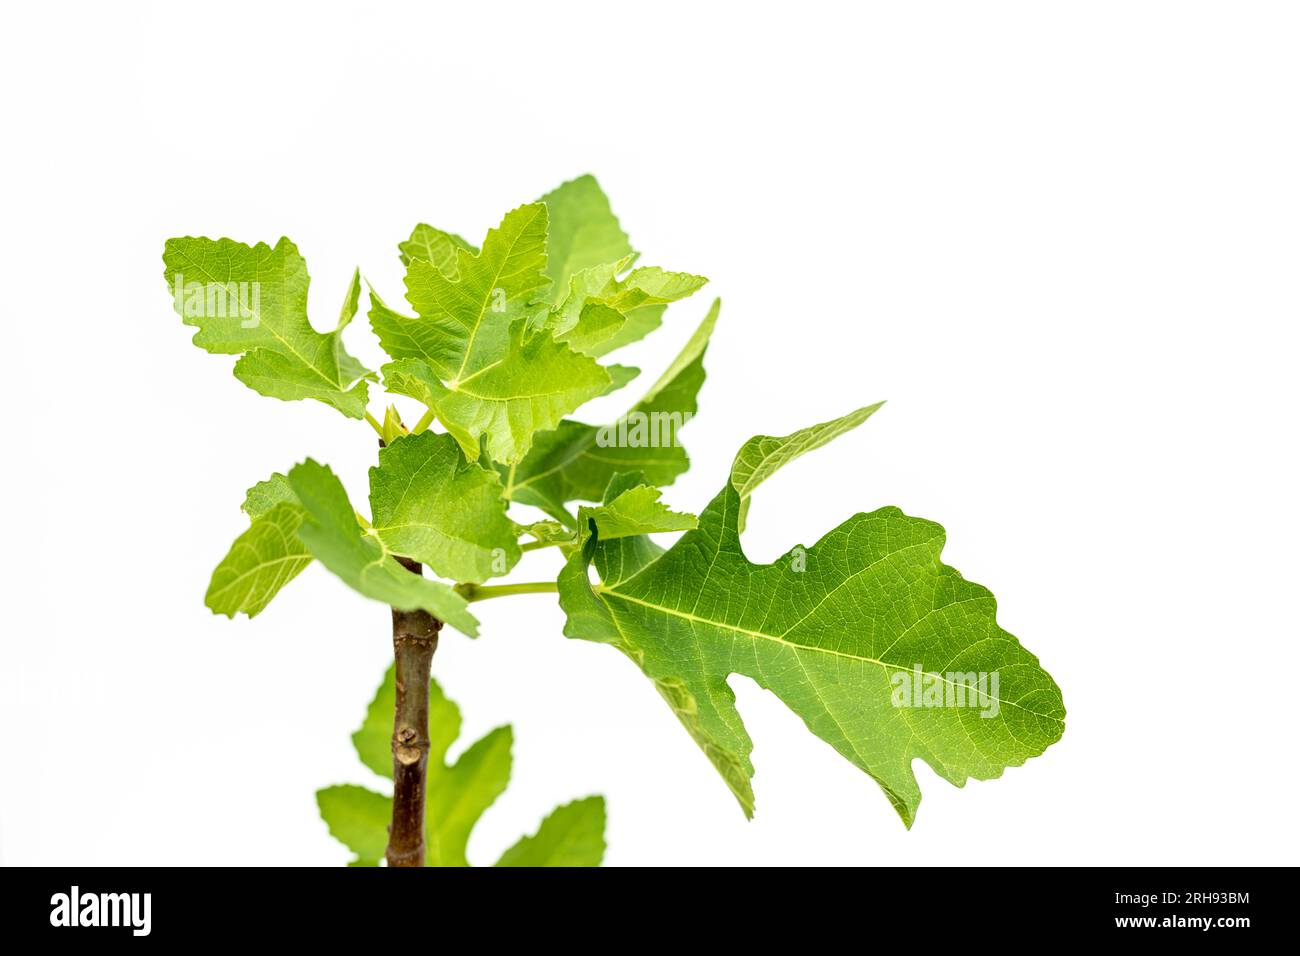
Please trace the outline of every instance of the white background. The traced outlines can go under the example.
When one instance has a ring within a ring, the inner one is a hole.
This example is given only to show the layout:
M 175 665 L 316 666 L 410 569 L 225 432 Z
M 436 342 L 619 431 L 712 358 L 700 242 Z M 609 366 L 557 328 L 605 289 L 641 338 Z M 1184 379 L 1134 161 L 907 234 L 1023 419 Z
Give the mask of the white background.
M 634 666 L 606 647 L 563 639 L 555 601 L 539 595 L 479 605 L 483 637 L 446 636 L 434 672 L 466 712 L 464 743 L 507 720 L 516 726 L 515 782 L 474 833 L 470 858 L 486 863 L 557 803 L 595 791 L 609 798 L 608 864 L 1297 863 L 1296 373 L 1300 237 L 1300 22 L 1292 4 L 1175 3 L 633 4 L 30 4 L 7 8 L 3 32 L 5 348 L 3 649 L 0 653 L 0 861 L 12 864 L 340 864 L 347 856 L 316 817 L 316 788 L 366 778 L 348 741 L 389 658 L 388 615 L 313 566 L 253 622 L 213 617 L 201 603 L 210 570 L 246 522 L 238 510 L 246 486 L 309 455 L 332 464 L 361 502 L 375 436 L 322 405 L 263 399 L 231 377 L 232 358 L 203 354 L 172 310 L 159 261 L 165 237 L 191 234 L 298 243 L 312 269 L 312 317 L 327 328 L 355 264 L 393 302 L 402 290 L 394 246 L 419 219 L 477 238 L 508 209 L 586 170 L 597 174 L 645 262 L 707 274 L 713 284 L 625 357 L 653 380 L 718 293 L 724 301 L 698 417 L 684 435 L 695 465 L 667 494 L 673 506 L 698 511 L 722 484 L 733 452 L 752 433 L 781 434 L 882 398 L 890 403 L 864 427 L 784 471 L 757 494 L 745 548 L 758 561 L 814 540 L 853 512 L 893 504 L 947 526 L 946 560 L 999 596 L 999 621 L 1037 654 L 1062 687 L 1069 715 L 1063 741 L 1002 779 L 953 788 L 916 762 L 925 800 L 909 833 L 876 787 L 748 679 L 731 678 L 755 743 L 757 818 L 748 824 L 719 778 Z M 383 359 L 364 321 L 354 324 L 347 347 L 374 368 Z M 555 555 L 528 555 L 518 577 L 553 574 Z

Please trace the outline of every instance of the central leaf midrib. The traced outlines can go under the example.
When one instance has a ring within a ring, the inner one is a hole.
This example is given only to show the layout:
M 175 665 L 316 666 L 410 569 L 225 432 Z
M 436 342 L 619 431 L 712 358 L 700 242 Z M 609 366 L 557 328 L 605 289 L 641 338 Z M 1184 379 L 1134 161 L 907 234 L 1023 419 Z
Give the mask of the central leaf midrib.
M 465 383 L 471 380 L 473 376 L 458 383 L 452 383 L 445 386 L 449 392 L 466 396 L 486 402 L 509 402 L 529 399 L 552 398 L 583 390 L 583 385 L 569 385 L 559 386 L 551 391 L 527 392 L 515 392 L 505 395 L 491 395 L 464 388 Z
M 521 241 L 525 231 L 536 219 L 538 213 L 534 212 L 533 217 L 518 230 L 505 254 L 500 257 L 491 281 L 487 285 L 480 304 L 475 322 L 466 345 L 461 364 L 454 378 L 457 382 L 464 372 L 479 330 L 488 308 L 488 303 L 504 269 L 515 249 Z M 480 254 L 480 258 L 486 252 L 485 248 Z
M 687 612 L 631 597 L 613 590 L 594 587 L 595 591 L 602 599 L 609 596 L 694 623 L 702 624 L 779 644 L 795 652 L 804 651 L 829 655 L 864 663 L 875 664 L 883 669 L 910 672 L 912 668 L 883 661 L 873 657 L 856 655 L 819 647 L 794 643 L 779 636 L 701 617 Z M 1062 719 L 1051 715 L 1038 713 L 1016 702 L 1001 699 L 990 695 L 989 699 L 1024 711 L 1037 716 L 1063 723 Z M 942 682 L 955 687 L 955 683 L 936 673 L 936 677 Z

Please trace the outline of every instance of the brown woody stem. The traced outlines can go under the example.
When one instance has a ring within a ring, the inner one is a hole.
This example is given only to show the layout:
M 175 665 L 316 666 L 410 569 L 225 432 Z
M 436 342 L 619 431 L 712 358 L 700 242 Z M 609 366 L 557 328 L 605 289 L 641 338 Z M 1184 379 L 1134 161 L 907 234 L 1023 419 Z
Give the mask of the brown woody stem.
M 424 818 L 429 743 L 428 710 L 431 661 L 436 650 L 442 622 L 424 610 L 402 611 L 394 608 L 392 612 L 396 699 L 392 743 L 394 788 L 389 840 L 386 857 L 389 867 L 420 867 L 425 865 Z M 407 569 L 422 575 L 422 565 L 409 559 L 397 558 Z

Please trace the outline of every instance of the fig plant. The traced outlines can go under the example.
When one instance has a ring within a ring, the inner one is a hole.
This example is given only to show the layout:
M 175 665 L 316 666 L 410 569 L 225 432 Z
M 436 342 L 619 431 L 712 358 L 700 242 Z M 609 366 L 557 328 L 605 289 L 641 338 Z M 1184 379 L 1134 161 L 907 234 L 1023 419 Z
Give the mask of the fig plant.
M 369 289 L 369 323 L 391 360 L 373 373 L 344 350 L 341 338 L 360 306 L 361 276 L 354 273 L 335 328 L 321 333 L 308 322 L 306 264 L 290 240 L 250 246 L 226 239 L 178 238 L 165 243 L 165 276 L 184 324 L 198 328 L 192 341 L 209 352 L 238 355 L 234 376 L 261 394 L 285 400 L 314 399 L 374 428 L 380 445 L 369 488 L 369 517 L 359 513 L 330 467 L 308 459 L 251 487 L 242 506 L 250 522 L 213 573 L 205 602 L 217 614 L 254 616 L 306 566 L 316 560 L 363 595 L 391 606 L 395 663 L 390 742 L 394 788 L 385 857 L 390 866 L 421 866 L 427 858 L 425 811 L 430 751 L 430 665 L 443 625 L 477 636 L 473 602 L 519 594 L 556 593 L 568 637 L 610 644 L 642 670 L 722 777 L 747 816 L 753 813 L 751 744 L 727 680 L 741 673 L 777 695 L 819 736 L 876 781 L 906 825 L 912 825 L 921 795 L 910 765 L 918 757 L 951 783 L 992 778 L 1042 752 L 1064 732 L 1060 690 L 1033 655 L 996 623 L 994 596 L 942 562 L 943 527 L 891 507 L 854 515 L 806 548 L 799 544 L 770 565 L 748 561 L 739 542 L 754 490 L 782 466 L 863 423 L 879 403 L 781 437 L 757 436 L 743 443 L 718 493 L 697 516 L 668 508 L 661 491 L 689 466 L 679 435 L 696 411 L 705 354 L 720 308 L 716 299 L 676 359 L 616 421 L 594 425 L 570 417 L 583 403 L 627 385 L 639 372 L 605 357 L 660 327 L 667 306 L 700 290 L 704 277 L 640 264 L 597 181 L 586 175 L 506 214 L 477 247 L 455 234 L 420 223 L 399 247 L 411 315 L 397 311 Z M 486 583 L 509 574 L 525 551 L 556 547 L 566 559 L 557 580 Z M 409 427 L 390 403 L 380 417 L 368 411 L 372 390 L 379 386 L 419 403 L 424 411 Z M 667 549 L 650 536 L 684 531 Z M 524 517 L 512 505 L 531 506 L 542 514 Z

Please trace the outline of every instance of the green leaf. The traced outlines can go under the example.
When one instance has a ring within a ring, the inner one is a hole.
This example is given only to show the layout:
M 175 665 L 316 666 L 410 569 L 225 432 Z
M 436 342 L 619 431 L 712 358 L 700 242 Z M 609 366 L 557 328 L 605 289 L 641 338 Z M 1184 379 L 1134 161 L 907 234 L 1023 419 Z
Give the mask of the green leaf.
M 381 426 L 381 437 L 385 445 L 390 445 L 399 438 L 407 434 L 406 430 L 401 421 L 400 414 L 394 405 L 389 404 L 386 408 Z
M 423 609 L 471 637 L 477 635 L 477 621 L 469 612 L 466 602 L 447 584 L 414 574 L 400 564 L 376 534 L 363 532 L 341 483 L 328 467 L 309 459 L 290 470 L 287 480 L 305 512 L 304 520 L 297 530 L 298 536 L 314 557 L 361 594 L 402 610 Z
M 249 527 L 232 545 L 229 551 L 214 571 L 205 598 L 205 603 L 212 611 L 232 618 L 241 611 L 251 618 L 257 615 L 281 589 L 309 565 L 313 557 L 296 535 L 304 516 L 303 508 L 285 500 L 254 516 Z
M 425 362 L 450 389 L 501 360 L 508 351 L 509 328 L 549 282 L 546 273 L 547 214 L 545 205 L 536 202 L 510 211 L 496 229 L 490 230 L 478 255 L 457 247 L 455 273 L 452 277 L 428 259 L 409 259 L 406 276 L 407 298 L 420 317 L 411 319 L 393 312 L 372 292 L 371 324 L 387 353 L 395 359 L 412 358 Z
M 387 390 L 412 397 L 426 405 L 460 444 L 467 458 L 478 459 L 480 440 L 485 438 L 487 453 L 494 462 L 518 463 L 533 445 L 535 433 L 555 429 L 566 414 L 606 391 L 612 382 L 608 373 L 590 358 L 582 356 L 552 338 L 546 330 L 530 330 L 522 320 L 511 328 L 502 358 L 452 386 L 443 384 L 429 365 L 417 359 L 406 358 L 385 365 L 382 369 Z
M 609 202 L 594 177 L 588 174 L 563 184 L 541 198 L 548 210 L 550 223 L 547 273 L 552 281 L 552 295 L 559 296 L 565 295 L 571 277 L 583 270 L 633 256 L 633 251 L 629 241 L 611 210 Z
M 698 526 L 697 516 L 672 511 L 660 501 L 661 490 L 652 486 L 640 484 L 619 494 L 607 503 L 593 507 L 583 507 L 579 512 L 580 524 L 585 525 L 589 520 L 602 541 L 652 533 L 691 530 Z
M 469 747 L 453 765 L 447 766 L 441 758 L 430 762 L 426 811 L 426 859 L 429 866 L 468 866 L 466 849 L 471 832 L 481 816 L 506 789 L 511 773 L 512 730 L 508 725 L 495 729 Z
M 375 532 L 389 550 L 428 565 L 437 575 L 457 581 L 480 583 L 513 567 L 520 556 L 513 523 L 506 517 L 506 505 L 498 475 L 463 457 L 454 437 L 428 432 L 398 438 L 379 452 L 379 465 L 370 469 L 372 523 Z
M 468 866 L 466 849 L 474 826 L 507 786 L 511 771 L 512 730 L 509 726 L 498 727 L 466 749 L 454 763 L 447 763 L 446 755 L 461 733 L 460 709 L 446 697 L 437 682 L 429 682 L 429 751 L 426 805 L 426 863 L 430 866 Z M 509 865 L 552 866 L 598 865 L 603 854 L 604 801 L 597 797 L 574 802 L 553 812 L 535 837 L 522 840 L 506 853 L 524 860 Z M 354 865 L 377 865 L 386 849 L 392 799 L 356 786 L 340 786 L 317 791 L 318 805 L 331 833 L 358 855 Z M 395 697 L 395 670 L 390 666 L 353 741 L 361 761 L 378 775 L 392 779 L 391 739 Z
M 705 378 L 703 360 L 720 311 L 720 299 L 715 299 L 705 317 L 682 349 L 638 404 L 632 411 L 675 411 L 692 415 L 697 411 L 697 396 Z
M 356 785 L 340 785 L 320 789 L 316 794 L 319 811 L 331 834 L 353 851 L 355 857 L 349 866 L 378 866 L 385 854 L 387 843 L 387 829 L 391 814 L 391 798 Z
M 331 333 L 317 333 L 308 322 L 306 307 L 309 279 L 305 263 L 292 242 L 282 237 L 273 249 L 262 242 L 252 247 L 229 240 L 186 237 L 167 240 L 164 253 L 165 276 L 184 324 L 199 328 L 192 341 L 211 353 L 242 355 L 235 367 L 235 376 L 261 394 L 285 400 L 317 399 L 353 418 L 362 419 L 367 401 L 367 379 L 374 376 L 342 349 L 341 334 L 350 319 L 359 290 L 359 276 L 354 276 L 338 327 Z
M 661 377 L 637 404 L 612 424 L 600 427 L 564 419 L 553 432 L 537 435 L 532 450 L 514 469 L 498 468 L 506 477 L 507 492 L 514 501 L 538 507 L 572 527 L 574 520 L 564 505 L 571 501 L 599 501 L 613 476 L 619 472 L 642 471 L 646 482 L 658 486 L 668 485 L 689 467 L 688 458 L 678 439 L 678 431 L 697 410 L 697 395 L 705 377 L 703 359 L 720 310 L 720 301 L 715 300 L 704 320 Z
M 583 309 L 588 303 L 597 304 L 603 291 L 617 286 L 617 277 L 630 269 L 637 256 L 633 253 L 616 260 L 606 262 L 577 271 L 567 279 L 567 288 L 552 289 L 559 300 L 553 310 L 541 319 L 556 333 L 564 333 L 571 329 L 579 322 Z M 625 320 L 620 314 L 620 323 Z
M 536 834 L 522 838 L 504 853 L 496 865 L 500 867 L 594 867 L 600 865 L 606 846 L 604 836 L 606 818 L 604 798 L 593 796 L 558 807 L 541 824 Z
M 353 381 L 361 380 L 370 381 L 377 381 L 377 376 L 358 361 L 343 350 L 341 333 L 352 321 L 358 310 L 361 286 L 361 277 L 359 269 L 354 270 L 354 274 L 348 288 L 335 331 L 332 337 L 335 362 L 344 380 Z
M 555 333 L 556 340 L 566 342 L 574 351 L 591 356 L 602 355 L 601 346 L 621 330 L 627 320 L 625 315 L 612 307 L 599 302 L 592 302 L 583 307 L 577 320 L 571 328 Z
M 749 497 L 756 488 L 781 468 L 798 457 L 825 444 L 858 426 L 883 406 L 883 402 L 858 409 L 842 417 L 812 426 L 783 437 L 757 436 L 751 439 L 741 448 L 734 461 L 731 478 L 732 483 L 741 498 Z
M 624 387 L 640 375 L 640 368 L 616 364 L 611 364 L 604 367 L 612 382 L 602 394 L 607 395 Z
M 573 531 L 559 522 L 553 521 L 540 521 L 519 527 L 520 532 L 530 535 L 541 544 L 576 543 L 576 537 Z
M 340 316 L 336 326 L 336 330 L 341 330 L 351 323 L 358 310 L 361 287 L 361 274 L 357 267 L 346 291 L 343 304 L 340 310 Z
M 741 500 L 737 521 L 738 532 L 744 532 L 748 512 L 750 497 L 754 489 L 778 470 L 798 457 L 823 445 L 858 426 L 883 406 L 883 401 L 856 410 L 842 417 L 803 429 L 784 437 L 757 436 L 746 443 L 737 455 L 732 469 L 732 482 Z
M 576 350 L 594 357 L 599 357 L 642 338 L 660 325 L 662 314 L 667 304 L 692 295 L 708 282 L 704 277 L 649 267 L 635 269 L 623 279 L 614 278 L 611 271 L 614 267 L 607 266 L 585 272 L 571 282 L 570 293 L 549 321 L 557 340 L 568 342 Z
M 372 291 L 371 323 L 385 348 L 396 361 L 383 367 L 387 389 L 421 400 L 458 441 L 468 459 L 477 459 L 484 438 L 493 461 L 518 462 L 532 445 L 534 432 L 553 429 L 569 411 L 608 390 L 615 380 L 593 360 L 560 343 L 531 321 L 535 301 L 547 285 L 547 206 L 536 202 L 509 212 L 498 228 L 490 231 L 479 254 L 457 246 L 454 271 L 426 259 L 410 258 L 407 271 L 407 297 L 420 316 L 412 319 L 394 312 Z
M 396 699 L 394 666 L 390 664 L 381 683 L 368 707 L 361 725 L 352 735 L 353 746 L 363 765 L 379 776 L 391 780 L 393 776 L 393 756 L 392 742 Z M 444 735 L 451 734 L 447 746 L 460 735 L 460 712 L 440 694 L 434 694 L 431 689 L 430 700 L 431 705 L 437 700 L 450 705 L 450 712 L 445 708 L 437 711 L 431 706 L 429 714 L 429 731 L 431 736 L 438 734 L 440 744 Z
M 547 272 L 552 280 L 551 295 L 556 311 L 546 321 L 560 340 L 567 341 L 578 351 L 596 358 L 643 337 L 659 326 L 666 305 L 696 292 L 707 280 L 685 273 L 671 273 L 654 267 L 637 269 L 623 279 L 616 278 L 630 268 L 637 256 L 609 207 L 609 202 L 592 176 L 583 176 L 542 197 L 551 217 Z
M 242 509 L 251 518 L 256 518 L 283 502 L 297 504 L 298 500 L 286 476 L 278 472 L 272 474 L 270 478 L 258 483 L 248 490 Z
M 666 271 L 658 267 L 643 267 L 632 270 L 624 279 L 612 280 L 604 289 L 590 294 L 585 305 L 595 301 L 624 313 L 629 313 L 644 306 L 665 305 L 689 296 L 704 286 L 708 280 L 704 277 L 686 273 Z
M 740 449 L 730 480 L 700 516 L 699 528 L 630 576 L 592 586 L 587 569 L 594 543 L 571 557 L 560 577 L 560 602 L 567 614 L 566 635 L 614 644 L 641 667 L 727 782 L 748 816 L 753 811 L 751 744 L 726 679 L 733 673 L 746 675 L 781 698 L 816 734 L 877 781 L 908 827 L 913 822 L 921 795 L 910 764 L 918 756 L 951 783 L 992 778 L 1038 754 L 1062 735 L 1064 714 L 1060 691 L 1032 654 L 996 624 L 994 595 L 942 563 L 943 528 L 890 507 L 851 517 L 809 548 L 796 547 L 769 566 L 750 563 L 740 546 L 738 518 L 745 496 L 776 468 L 866 419 L 873 409 L 862 409 L 844 418 L 776 439 L 759 436 Z M 939 695 L 938 706 L 895 706 L 901 682 L 913 679 L 917 665 Z M 987 675 L 980 707 L 956 706 L 955 691 L 966 675 Z M 948 692 L 953 692 L 954 706 L 943 706 Z
M 474 256 L 479 251 L 460 236 L 440 230 L 422 223 L 415 227 L 409 239 L 399 244 L 399 254 L 403 265 L 409 265 L 413 259 L 422 259 L 429 262 L 447 278 L 454 280 L 458 275 L 457 250 L 464 250 Z
M 590 548 L 591 562 L 603 584 L 612 585 L 631 577 L 662 554 L 665 550 L 644 533 L 614 538 L 603 536 L 590 544 L 590 521 L 586 520 L 580 535 L 580 544 Z M 642 472 L 617 473 L 611 480 L 604 493 L 602 505 L 607 507 L 623 495 L 645 484 Z M 694 527 L 698 525 L 698 518 L 690 516 Z M 570 551 L 565 553 L 566 558 L 572 555 Z

